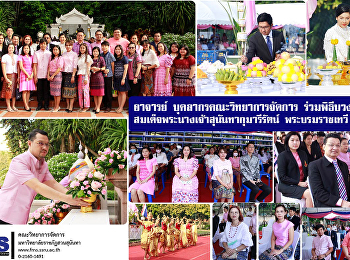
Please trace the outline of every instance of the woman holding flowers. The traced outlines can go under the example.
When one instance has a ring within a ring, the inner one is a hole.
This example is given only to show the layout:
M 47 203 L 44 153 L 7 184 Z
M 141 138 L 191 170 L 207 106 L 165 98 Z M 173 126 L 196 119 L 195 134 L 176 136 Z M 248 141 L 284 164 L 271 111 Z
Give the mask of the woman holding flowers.
M 337 61 L 348 61 L 348 51 L 350 43 L 350 28 L 348 27 L 350 20 L 350 6 L 347 4 L 340 4 L 336 9 L 335 13 L 337 22 L 334 26 L 327 30 L 324 40 L 324 46 L 325 54 L 327 62 L 331 62 L 333 60 L 333 56 L 334 46 L 336 51 Z
M 154 195 L 155 184 L 154 175 L 156 170 L 157 162 L 156 158 L 154 158 L 149 147 L 143 147 L 141 155 L 137 163 L 136 175 L 137 179 L 129 188 L 129 192 L 131 193 L 132 202 L 141 202 L 141 203 L 145 202 L 145 197 L 144 193 Z

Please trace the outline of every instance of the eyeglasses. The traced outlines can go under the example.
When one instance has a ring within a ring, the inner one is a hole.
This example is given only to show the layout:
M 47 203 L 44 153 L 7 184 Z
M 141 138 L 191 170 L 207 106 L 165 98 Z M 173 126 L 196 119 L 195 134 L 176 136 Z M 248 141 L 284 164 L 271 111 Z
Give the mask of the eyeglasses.
M 42 147 L 45 146 L 49 148 L 51 145 L 50 143 L 44 143 L 40 141 L 36 142 L 36 144 Z
M 135 49 L 135 47 L 127 47 L 130 49 Z
M 328 146 L 332 148 L 334 148 L 334 147 L 338 149 L 339 147 L 340 149 L 340 145 L 338 144 L 325 144 Z
M 259 26 L 258 28 L 262 30 L 266 30 L 272 27 L 270 26 Z

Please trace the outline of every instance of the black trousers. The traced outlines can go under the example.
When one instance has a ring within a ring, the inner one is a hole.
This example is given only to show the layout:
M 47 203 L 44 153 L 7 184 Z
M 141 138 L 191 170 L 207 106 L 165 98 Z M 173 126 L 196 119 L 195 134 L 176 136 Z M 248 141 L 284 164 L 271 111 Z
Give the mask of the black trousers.
M 49 107 L 50 89 L 49 83 L 47 79 L 38 79 L 37 87 L 38 103 L 38 107 L 43 107 L 43 101 L 44 103 L 44 107 Z
M 251 259 L 257 259 L 256 252 L 256 235 L 254 235 L 253 237 L 252 235 L 253 245 L 251 248 Z
M 112 106 L 113 97 L 112 96 L 112 78 L 114 77 L 104 77 L 104 89 L 105 95 L 104 95 L 102 100 L 104 107 L 109 108 L 113 107 Z
M 259 187 L 251 182 L 249 181 L 247 181 L 242 184 L 246 185 L 250 190 L 251 188 L 251 192 L 249 201 L 251 202 L 255 202 L 255 198 L 260 189 L 261 191 L 262 189 L 262 193 L 256 198 L 257 200 L 262 202 L 271 192 L 272 191 L 270 187 L 267 185 L 263 183 L 264 184 L 260 187 Z
M 1 220 L 0 221 L 0 225 L 12 225 L 9 223 L 5 222 Z
M 131 89 L 131 90 L 128 91 L 128 97 L 135 96 L 139 96 L 139 95 L 141 91 L 141 81 L 142 80 L 138 79 L 136 84 L 133 83 L 133 80 L 129 80 L 129 85 Z

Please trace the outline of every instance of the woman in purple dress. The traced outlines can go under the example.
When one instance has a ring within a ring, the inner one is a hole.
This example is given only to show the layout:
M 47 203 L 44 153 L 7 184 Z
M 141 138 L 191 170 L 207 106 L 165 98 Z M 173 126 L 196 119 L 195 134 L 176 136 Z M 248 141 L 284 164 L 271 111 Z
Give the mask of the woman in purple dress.
M 103 72 L 105 69 L 105 61 L 100 55 L 100 48 L 97 46 L 93 48 L 92 52 L 92 56 L 93 62 L 91 66 L 91 68 L 92 74 L 91 72 L 90 86 L 91 94 L 94 98 L 95 107 L 93 111 L 97 114 L 100 112 L 100 108 L 104 94 L 104 83 Z

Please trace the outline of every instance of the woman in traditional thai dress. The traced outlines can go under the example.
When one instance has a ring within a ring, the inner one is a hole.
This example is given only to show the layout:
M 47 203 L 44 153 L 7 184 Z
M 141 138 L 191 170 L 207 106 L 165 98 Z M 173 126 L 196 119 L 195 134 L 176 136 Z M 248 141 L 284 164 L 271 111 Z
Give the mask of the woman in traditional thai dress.
M 187 219 L 186 230 L 187 242 L 188 240 L 188 246 L 192 245 L 193 238 L 192 237 L 192 222 L 191 224 L 190 219 Z
M 172 203 L 198 203 L 198 179 L 196 175 L 198 168 L 198 159 L 194 158 L 190 148 L 187 144 L 183 148 L 180 158 L 175 159 L 174 163 L 175 175 L 173 179 L 172 188 Z
M 149 251 L 150 243 L 150 237 L 152 229 L 154 225 L 153 221 L 152 223 L 152 218 L 153 216 L 151 212 L 149 212 L 147 216 L 147 220 L 145 221 L 143 221 L 138 218 L 138 220 L 143 226 L 143 230 L 141 236 L 141 247 L 145 252 L 144 256 L 144 260 L 146 260 L 150 258 L 151 256 Z
M 175 233 L 177 229 L 176 229 L 174 225 L 175 225 L 175 220 L 176 219 L 172 218 L 171 219 L 168 226 L 167 233 L 167 243 L 168 251 L 175 251 Z
M 335 45 L 337 57 L 337 61 L 348 61 L 348 50 L 349 48 L 346 43 L 350 38 L 350 28 L 348 27 L 350 19 L 350 6 L 347 4 L 341 4 L 337 6 L 335 13 L 337 23 L 326 32 L 324 40 L 324 46 L 325 54 L 327 62 L 333 61 L 333 51 Z M 332 44 L 332 42 L 335 43 L 334 40 L 337 40 L 337 44 Z
M 149 147 L 144 147 L 142 150 L 142 154 L 139 159 L 137 163 L 137 167 L 136 172 L 137 180 L 128 188 L 131 193 L 132 202 L 145 202 L 145 197 L 144 193 L 154 195 L 155 183 L 154 176 L 156 169 L 157 164 L 157 160 L 153 156 Z
M 196 223 L 197 221 L 196 219 L 195 221 L 191 228 L 192 232 L 192 245 L 194 245 L 195 246 L 197 242 L 198 238 L 197 232 L 198 226 Z
M 272 225 L 271 247 L 258 256 L 260 260 L 286 260 L 292 255 L 293 249 L 292 245 L 294 237 L 294 224 L 287 220 L 287 210 L 285 206 L 280 204 L 275 207 L 275 218 L 276 222 Z
M 95 46 L 92 51 L 93 54 L 92 57 L 93 62 L 91 66 L 91 72 L 92 70 L 90 81 L 90 85 L 91 95 L 94 99 L 95 107 L 93 110 L 97 115 L 100 111 L 100 109 L 103 97 L 105 95 L 104 90 L 104 77 L 103 70 L 104 72 L 106 66 L 104 58 L 100 56 L 100 48 L 97 46 Z
M 238 260 L 247 260 L 248 258 L 249 247 L 253 245 L 252 237 L 249 231 L 248 227 L 243 221 L 243 216 L 238 206 L 233 206 L 229 209 L 228 216 L 228 221 L 227 221 L 223 236 L 219 239 L 225 249 L 224 253 L 216 258 L 219 260 L 226 259 L 230 259 L 234 258 Z
M 159 251 L 160 253 L 162 248 L 163 249 L 163 253 L 165 253 L 165 250 L 167 246 L 167 222 L 168 218 L 165 216 L 164 215 L 162 219 L 161 226 L 162 232 L 159 239 L 160 244 L 159 247 Z
M 154 96 L 171 96 L 172 94 L 172 84 L 170 74 L 170 69 L 171 67 L 173 62 L 171 56 L 167 54 L 164 43 L 161 42 L 157 44 L 157 51 L 159 63 L 159 68 L 158 66 L 155 70 L 154 77 L 155 75 L 154 84 Z
M 176 218 L 175 226 L 174 239 L 174 249 L 178 249 L 179 249 L 181 245 L 180 240 L 180 236 L 181 230 L 180 232 L 181 226 L 180 222 L 178 218 Z M 177 245 L 177 248 L 176 247 Z
M 151 49 L 150 50 L 150 45 L 148 40 L 145 40 L 140 43 L 143 47 L 143 49 L 141 53 L 142 57 L 142 65 L 141 67 L 142 71 L 141 92 L 144 96 L 152 96 L 154 93 L 154 85 L 153 72 L 155 68 L 159 67 L 159 62 L 155 52 Z
M 152 257 L 153 256 L 157 256 L 159 255 L 158 248 L 159 238 L 162 232 L 162 230 L 159 226 L 160 221 L 159 214 L 152 229 L 150 236 L 150 244 L 149 251 Z
M 184 248 L 188 247 L 188 243 L 186 229 L 186 225 L 184 221 L 184 219 L 182 219 L 180 223 L 181 227 L 180 228 L 180 245 L 183 249 Z
M 88 53 L 88 49 L 86 44 L 82 43 L 79 48 L 78 63 L 77 62 L 78 68 L 77 74 L 78 76 L 78 90 L 79 104 L 80 108 L 77 112 L 86 112 L 90 107 L 90 93 L 89 88 L 90 68 L 93 61 L 91 57 Z
M 196 62 L 194 57 L 190 53 L 189 49 L 187 45 L 182 45 L 179 50 L 179 54 L 177 58 L 174 59 L 173 64 L 173 68 L 171 76 L 173 80 L 173 84 L 174 96 L 195 96 L 195 75 L 196 65 L 195 67 Z
M 64 65 L 64 59 L 62 58 L 61 51 L 60 47 L 57 45 L 55 45 L 52 50 L 52 55 L 51 60 L 49 63 L 48 71 L 47 74 L 47 78 L 50 83 L 50 93 L 54 98 L 54 107 L 51 112 L 58 112 L 60 109 L 61 92 L 62 80 L 62 72 Z

